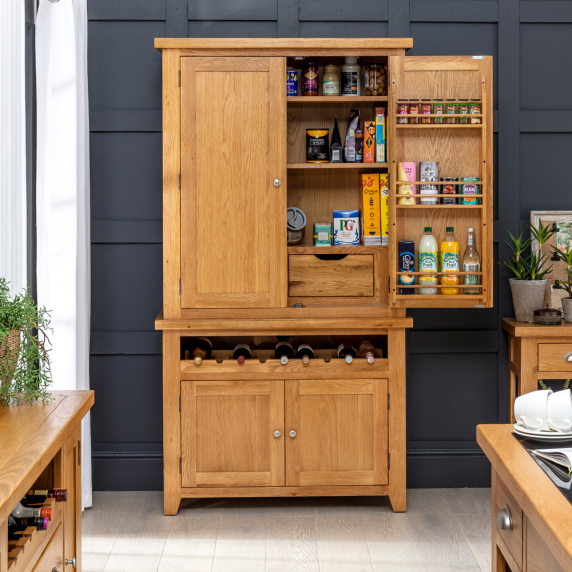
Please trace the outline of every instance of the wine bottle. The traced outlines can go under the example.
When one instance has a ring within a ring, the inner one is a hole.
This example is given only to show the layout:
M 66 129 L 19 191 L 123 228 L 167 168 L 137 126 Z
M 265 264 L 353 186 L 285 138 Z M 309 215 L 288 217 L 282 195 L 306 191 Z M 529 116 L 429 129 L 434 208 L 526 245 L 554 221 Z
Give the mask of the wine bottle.
M 351 364 L 354 358 L 356 357 L 357 353 L 354 347 L 350 344 L 343 343 L 339 345 L 337 352 L 339 359 L 345 359 L 346 363 Z
M 53 515 L 53 509 L 48 507 L 24 507 L 20 502 L 14 509 L 11 514 L 16 518 L 33 517 L 47 517 L 51 522 Z
M 207 359 L 210 354 L 212 350 L 212 344 L 209 339 L 205 338 L 197 338 L 194 351 L 193 349 L 193 358 L 196 365 L 200 365 L 202 363 L 203 359 Z
M 289 342 L 284 341 L 280 341 L 276 346 L 275 351 L 275 357 L 280 360 L 283 365 L 287 364 L 290 358 L 294 357 L 294 350 L 292 346 Z
M 251 359 L 251 349 L 249 345 L 244 343 L 240 344 L 237 344 L 234 349 L 233 354 L 233 359 L 236 359 L 239 364 L 243 364 L 246 359 Z
M 311 346 L 307 344 L 300 344 L 297 349 L 297 357 L 302 360 L 305 365 L 307 365 L 311 362 L 309 361 L 314 358 L 314 352 Z
M 54 498 L 56 502 L 63 502 L 67 501 L 67 496 L 68 494 L 67 489 L 52 489 L 48 490 L 30 489 L 20 502 L 24 506 L 28 506 L 36 504 L 43 504 L 47 498 Z
M 368 341 L 362 341 L 358 347 L 358 358 L 365 358 L 369 364 L 374 363 L 376 355 L 376 351 L 372 343 Z
M 48 518 L 42 517 L 27 517 L 19 518 L 9 515 L 8 520 L 8 536 L 9 540 L 17 540 L 21 536 L 17 533 L 22 532 L 31 526 L 40 531 L 47 530 L 48 528 Z

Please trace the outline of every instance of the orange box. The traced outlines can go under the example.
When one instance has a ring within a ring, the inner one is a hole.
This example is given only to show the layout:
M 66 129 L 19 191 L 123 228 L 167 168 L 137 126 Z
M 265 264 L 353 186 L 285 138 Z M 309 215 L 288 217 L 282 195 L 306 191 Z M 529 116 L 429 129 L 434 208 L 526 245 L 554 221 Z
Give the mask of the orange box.
M 364 121 L 364 163 L 375 163 L 376 138 L 376 121 Z

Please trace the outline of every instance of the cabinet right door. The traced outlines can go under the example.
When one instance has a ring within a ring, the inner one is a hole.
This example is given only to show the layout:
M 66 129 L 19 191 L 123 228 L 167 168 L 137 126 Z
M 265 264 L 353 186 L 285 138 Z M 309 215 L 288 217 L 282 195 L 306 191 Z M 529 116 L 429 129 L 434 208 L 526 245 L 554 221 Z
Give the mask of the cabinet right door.
M 388 483 L 388 450 L 387 379 L 354 379 L 350 380 L 286 380 L 285 389 L 286 486 L 369 485 L 384 485 Z

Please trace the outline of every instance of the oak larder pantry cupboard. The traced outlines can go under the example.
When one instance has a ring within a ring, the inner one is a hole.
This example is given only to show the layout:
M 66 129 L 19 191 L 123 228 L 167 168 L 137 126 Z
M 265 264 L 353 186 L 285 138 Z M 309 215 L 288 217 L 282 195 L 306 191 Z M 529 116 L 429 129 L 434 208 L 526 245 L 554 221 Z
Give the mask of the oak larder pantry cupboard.
M 433 307 L 437 321 L 440 307 L 492 307 L 492 62 L 490 57 L 406 57 L 412 39 L 155 39 L 163 58 L 164 306 L 155 326 L 163 331 L 164 485 L 164 514 L 176 514 L 181 498 L 248 496 L 388 495 L 395 511 L 406 510 L 405 399 L 405 330 L 413 325 L 407 307 Z M 479 295 L 401 295 L 399 291 L 398 240 L 419 240 L 425 226 L 432 226 L 439 243 L 451 225 L 464 252 L 468 227 L 474 227 L 483 269 Z M 331 221 L 333 209 L 357 209 L 361 173 L 389 172 L 389 246 L 313 247 L 312 223 Z M 320 66 L 354 55 L 362 63 L 379 62 L 388 64 L 388 95 L 367 97 L 286 97 L 286 70 L 298 57 L 311 58 Z M 387 107 L 388 163 L 358 164 L 309 164 L 305 163 L 305 129 L 330 128 L 337 115 L 343 137 L 352 106 L 360 109 L 362 121 L 374 119 L 375 106 Z M 402 161 L 439 161 L 441 176 L 478 177 L 482 196 L 479 205 L 399 205 L 396 196 L 397 164 Z M 396 99 L 477 99 L 482 104 L 482 123 L 465 125 L 397 125 Z M 310 343 L 317 355 L 307 366 L 295 358 L 283 366 L 272 352 L 278 336 L 290 336 L 291 344 Z M 369 339 L 381 356 L 372 364 L 356 358 L 351 365 L 336 357 L 335 348 L 342 340 L 355 344 Z M 287 247 L 286 207 L 301 207 L 308 219 L 304 243 Z M 214 343 L 213 357 L 197 365 L 187 356 L 194 337 L 207 336 Z M 252 358 L 241 365 L 232 359 L 232 348 L 242 341 L 253 347 Z

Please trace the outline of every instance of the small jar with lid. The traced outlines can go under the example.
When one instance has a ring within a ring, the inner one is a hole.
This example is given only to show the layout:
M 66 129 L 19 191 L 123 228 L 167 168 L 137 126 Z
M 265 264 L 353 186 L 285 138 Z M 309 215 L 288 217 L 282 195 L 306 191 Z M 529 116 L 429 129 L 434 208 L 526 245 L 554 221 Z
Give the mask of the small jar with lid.
M 420 113 L 420 107 L 419 100 L 417 99 L 413 99 L 409 101 L 409 114 L 412 115 L 419 115 Z M 418 124 L 419 122 L 419 118 L 415 117 L 410 117 L 409 122 L 411 124 Z
M 340 79 L 338 73 L 338 68 L 336 64 L 330 64 L 325 65 L 323 78 L 322 85 L 322 90 L 323 96 L 340 96 Z
M 379 63 L 374 63 L 365 65 L 364 78 L 365 84 L 364 95 L 369 96 L 385 96 L 387 93 L 387 76 L 385 66 Z
M 432 117 L 424 117 L 432 114 L 432 105 L 430 99 L 421 99 L 421 124 L 432 124 Z
M 408 124 L 408 119 L 407 115 L 409 112 L 409 105 L 406 100 L 398 100 L 397 109 L 397 113 L 399 116 L 397 122 L 399 124 Z
M 534 323 L 541 325 L 560 325 L 562 318 L 562 313 L 559 309 L 549 308 L 547 303 L 546 308 L 541 308 L 534 311 Z

